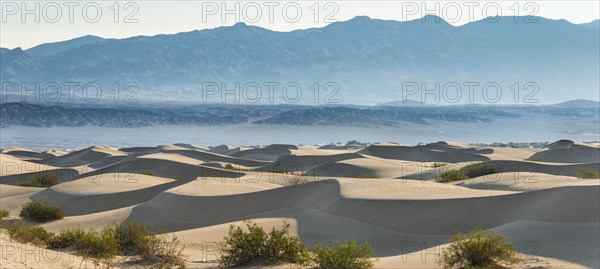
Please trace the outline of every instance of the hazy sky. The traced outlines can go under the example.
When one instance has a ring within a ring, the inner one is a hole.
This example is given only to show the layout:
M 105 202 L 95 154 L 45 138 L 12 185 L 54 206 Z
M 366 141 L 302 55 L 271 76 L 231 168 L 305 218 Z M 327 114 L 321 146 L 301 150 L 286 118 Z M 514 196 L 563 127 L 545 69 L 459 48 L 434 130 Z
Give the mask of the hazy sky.
M 43 43 L 65 40 L 89 34 L 109 38 L 121 38 L 139 35 L 167 34 L 193 30 L 210 28 L 242 22 L 280 31 L 287 31 L 315 27 L 321 27 L 336 21 L 344 21 L 358 15 L 364 15 L 375 18 L 404 21 L 417 19 L 428 14 L 435 14 L 445 19 L 454 25 L 461 25 L 473 21 L 496 15 L 509 16 L 517 15 L 522 16 L 532 15 L 555 19 L 565 19 L 573 23 L 587 23 L 600 17 L 600 2 L 596 0 L 588 1 L 461 1 L 420 2 L 414 1 L 294 1 L 279 2 L 275 1 L 229 1 L 225 2 L 211 1 L 69 1 L 6 1 L 1 1 L 0 46 L 10 48 L 21 47 L 25 49 Z

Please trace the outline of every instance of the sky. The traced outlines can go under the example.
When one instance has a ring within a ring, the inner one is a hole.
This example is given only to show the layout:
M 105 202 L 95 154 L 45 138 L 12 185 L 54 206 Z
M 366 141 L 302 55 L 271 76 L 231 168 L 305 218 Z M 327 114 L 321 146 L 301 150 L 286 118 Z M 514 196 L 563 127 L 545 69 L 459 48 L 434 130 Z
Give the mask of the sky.
M 25 49 L 44 43 L 66 40 L 85 35 L 93 35 L 109 38 L 122 38 L 141 35 L 167 34 L 226 26 L 241 22 L 278 31 L 286 31 L 324 26 L 333 22 L 347 20 L 360 15 L 380 19 L 404 21 L 418 19 L 426 15 L 434 14 L 443 18 L 451 24 L 456 26 L 498 15 L 505 16 L 539 16 L 552 19 L 564 19 L 572 23 L 586 23 L 600 18 L 600 1 L 429 1 L 425 2 L 413 1 L 284 1 L 152 1 L 7 1 L 1 0 L 0 47 L 11 48 L 21 47 Z M 531 17 L 526 17 L 517 23 L 531 22 Z

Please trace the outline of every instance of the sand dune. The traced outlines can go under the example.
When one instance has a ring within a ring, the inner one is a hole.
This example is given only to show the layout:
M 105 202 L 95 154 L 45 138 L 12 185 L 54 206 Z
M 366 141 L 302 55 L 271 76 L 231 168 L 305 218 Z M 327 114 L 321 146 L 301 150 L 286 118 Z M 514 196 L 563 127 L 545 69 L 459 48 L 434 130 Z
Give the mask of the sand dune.
M 555 188 L 566 186 L 587 186 L 600 185 L 600 180 L 596 179 L 582 179 L 574 177 L 552 175 L 550 174 L 535 173 L 535 172 L 520 176 L 518 173 L 510 172 L 505 173 L 500 173 L 495 176 L 484 176 L 460 181 L 452 182 L 449 184 L 476 189 L 503 190 L 522 191 L 528 191 Z
M 293 171 L 307 171 L 313 169 L 317 167 L 334 166 L 335 163 L 344 160 L 359 158 L 366 158 L 360 154 L 354 153 L 340 153 L 332 155 L 306 155 L 298 156 L 294 155 L 286 156 L 280 158 L 275 162 L 269 165 L 265 166 L 260 169 L 262 171 L 284 171 L 288 172 Z M 335 167 L 333 167 L 328 170 L 335 169 Z
M 50 165 L 41 164 L 26 160 L 19 157 L 9 155 L 0 153 L 0 176 L 5 176 L 16 175 L 25 173 L 40 172 L 48 170 L 56 169 L 58 168 Z
M 152 222 L 179 229 L 191 228 L 208 223 L 219 223 L 219 220 L 240 220 L 252 215 L 289 208 L 306 208 L 319 209 L 330 214 L 357 220 L 391 230 L 414 233 L 429 234 L 447 234 L 472 229 L 479 225 L 486 227 L 494 227 L 522 219 L 563 222 L 598 222 L 600 218 L 600 188 L 593 186 L 569 187 L 520 193 L 507 193 L 477 197 L 428 200 L 414 200 L 394 199 L 390 200 L 349 198 L 341 196 L 339 182 L 332 180 L 235 195 L 217 196 L 201 196 L 185 195 L 168 191 L 137 207 L 133 211 L 132 218 L 143 219 L 150 217 Z M 573 212 L 572 207 L 584 203 L 588 205 Z M 190 206 L 176 210 L 172 209 L 179 204 L 185 204 Z M 440 223 L 432 220 L 441 215 L 445 221 Z M 410 218 L 397 218 L 398 215 L 411 216 Z M 380 213 L 375 215 L 370 213 L 376 211 Z M 425 216 L 418 212 L 428 212 Z M 305 197 L 312 197 L 308 201 Z
M 266 227 L 281 227 L 284 222 L 291 223 L 291 232 L 308 245 L 352 239 L 370 242 L 376 248 L 377 268 L 440 268 L 435 257 L 457 231 L 467 231 L 479 226 L 496 230 L 506 235 L 516 244 L 524 260 L 515 268 L 550 267 L 581 268 L 598 268 L 600 240 L 600 180 L 576 178 L 578 167 L 599 171 L 600 162 L 588 159 L 597 147 L 565 139 L 552 144 L 545 149 L 481 148 L 445 141 L 425 145 L 413 146 L 390 143 L 373 145 L 361 150 L 327 149 L 305 146 L 275 145 L 254 149 L 220 146 L 209 149 L 183 144 L 118 149 L 96 146 L 70 153 L 43 158 L 32 156 L 0 155 L 3 166 L 0 190 L 0 203 L 17 219 L 21 205 L 29 201 L 43 199 L 64 207 L 66 219 L 42 224 L 47 229 L 54 232 L 73 227 L 96 228 L 124 220 L 140 220 L 174 233 L 187 244 L 184 252 L 190 268 L 215 268 L 217 254 L 206 249 L 221 242 L 231 224 L 241 225 L 243 220 L 250 219 Z M 483 161 L 496 168 L 499 173 L 446 184 L 431 182 L 440 173 Z M 33 188 L 14 186 L 46 169 L 51 173 L 61 172 L 61 183 L 49 188 Z M 76 169 L 63 166 L 70 160 L 84 164 Z M 433 162 L 449 162 L 445 166 L 433 168 Z M 288 268 L 285 263 L 271 268 Z M 6 264 L 15 264 L 15 259 L 8 259 Z M 19 163 L 16 170 L 10 163 Z
M 82 175 L 79 177 L 87 177 L 107 173 L 129 174 L 136 173 L 152 173 L 158 176 L 167 178 L 188 179 L 195 179 L 199 177 L 239 177 L 243 176 L 243 173 L 222 169 L 207 166 L 197 165 L 172 160 L 144 158 L 138 158 L 133 160 L 122 162 L 96 170 Z
M 527 160 L 544 162 L 563 163 L 600 163 L 600 148 L 588 147 L 572 147 L 570 148 L 565 148 L 553 149 L 545 150 L 534 154 Z
M 4 154 L 20 157 L 32 157 L 34 158 L 42 152 L 38 151 L 37 151 L 20 147 L 14 147 L 14 146 L 2 150 L 1 152 Z
M 557 163 L 553 164 L 540 162 L 526 161 L 500 160 L 492 160 L 486 162 L 489 166 L 494 168 L 498 172 L 496 173 L 485 176 L 486 180 L 490 182 L 501 180 L 502 173 L 516 173 L 518 177 L 525 178 L 535 173 L 547 174 L 561 176 L 577 177 L 577 168 L 582 168 L 589 169 L 596 172 L 600 171 L 600 163 L 563 164 Z M 404 179 L 429 180 L 434 180 L 438 174 L 454 169 L 460 169 L 466 173 L 467 169 L 464 167 L 478 162 L 470 162 L 468 163 L 462 163 L 421 171 L 400 177 Z
M 42 199 L 63 207 L 66 216 L 84 215 L 131 206 L 147 201 L 164 191 L 174 187 L 185 183 L 185 181 L 173 181 L 167 180 L 163 183 L 160 181 L 151 182 L 147 177 L 144 184 L 128 183 L 123 182 L 111 184 L 116 187 L 109 189 L 105 186 L 102 188 L 95 188 L 90 185 L 110 185 L 105 183 L 100 184 L 101 180 L 95 183 L 91 183 L 84 178 L 71 183 L 64 187 L 58 185 L 44 190 L 31 196 L 31 200 L 38 200 Z M 95 190 L 75 192 L 86 188 Z M 135 177 L 142 182 L 141 175 Z M 107 181 L 110 182 L 109 177 Z
M 36 172 L 32 172 L 16 174 L 4 176 L 0 176 L 0 184 L 17 185 L 29 182 L 34 179 L 41 174 L 45 174 L 56 175 L 60 182 L 67 182 L 79 176 L 79 171 L 75 169 L 67 168 L 51 168 L 51 169 L 44 167 L 45 168 Z
M 118 149 L 100 146 L 94 146 L 80 150 L 72 152 L 64 155 L 46 159 L 40 162 L 41 163 L 57 166 L 80 167 L 82 166 L 94 169 L 117 163 L 120 161 L 125 159 L 129 154 L 126 152 L 119 151 Z
M 222 155 L 231 155 L 239 152 L 246 149 L 243 148 L 225 145 L 220 145 L 209 149 L 208 152 L 214 153 Z
M 378 144 L 376 145 L 372 145 L 358 152 L 362 154 L 375 156 L 381 158 L 421 162 L 449 162 L 451 163 L 473 161 L 482 161 L 489 160 L 489 158 L 481 155 L 491 153 L 490 150 L 485 149 L 480 151 L 470 148 L 449 147 L 438 144 L 411 147 L 407 146 L 384 144 Z
M 231 154 L 230 155 L 234 157 L 246 158 L 258 160 L 273 161 L 283 156 L 287 156 L 292 154 L 292 150 L 298 150 L 298 146 L 292 145 L 288 145 L 277 144 L 273 145 L 270 145 L 264 148 L 249 149 Z

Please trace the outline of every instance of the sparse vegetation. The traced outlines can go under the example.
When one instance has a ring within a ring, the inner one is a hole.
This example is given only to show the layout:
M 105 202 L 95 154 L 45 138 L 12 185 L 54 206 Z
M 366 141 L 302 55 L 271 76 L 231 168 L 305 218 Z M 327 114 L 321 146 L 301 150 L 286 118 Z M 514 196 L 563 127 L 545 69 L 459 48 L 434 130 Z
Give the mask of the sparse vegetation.
M 500 234 L 493 231 L 485 230 L 479 228 L 470 232 L 467 239 L 460 232 L 455 236 L 453 242 L 444 250 L 440 261 L 443 266 L 447 268 L 494 268 L 500 264 L 508 264 L 518 262 L 518 258 L 514 249 L 513 244 Z
M 592 170 L 581 167 L 578 167 L 576 170 L 576 174 L 578 178 L 589 179 L 599 179 L 600 177 L 600 175 L 596 172 Z
M 287 174 L 288 172 L 287 170 L 278 168 L 273 168 L 267 172 L 276 173 Z
M 488 162 L 481 162 L 483 163 L 472 164 L 465 167 L 466 171 L 465 175 L 469 178 L 473 178 L 486 175 L 493 174 L 498 172 L 495 166 Z
M 182 180 L 185 178 L 182 176 L 173 176 L 172 179 L 177 180 Z
M 181 268 L 185 267 L 185 262 L 182 256 L 183 245 L 175 235 L 169 239 L 164 236 L 158 235 L 151 231 L 152 227 L 144 225 L 143 223 L 134 221 L 135 222 L 126 222 L 116 225 L 109 225 L 100 231 L 92 229 L 86 230 L 79 228 L 61 231 L 61 233 L 48 239 L 48 247 L 54 249 L 62 249 L 67 248 L 71 249 L 86 259 L 90 259 L 96 262 L 108 263 L 117 255 L 132 256 L 137 257 L 138 260 L 169 268 L 176 266 Z
M 148 170 L 141 170 L 136 173 L 150 176 L 156 176 L 156 173 L 154 171 Z
M 2 219 L 9 217 L 10 212 L 8 210 L 1 208 L 0 209 L 0 220 L 4 220 Z
M 283 262 L 302 264 L 306 264 L 309 260 L 309 253 L 305 245 L 296 237 L 289 235 L 289 224 L 286 223 L 282 229 L 273 228 L 269 234 L 260 226 L 247 220 L 245 230 L 240 227 L 232 225 L 230 227 L 228 236 L 224 238 L 225 242 L 222 252 L 220 265 L 226 267 L 241 266 L 256 263 L 265 263 L 269 264 Z
M 33 179 L 31 181 L 19 184 L 20 186 L 31 187 L 50 187 L 59 183 L 59 179 L 57 175 L 46 173 L 40 173 Z
M 449 163 L 443 162 L 435 162 L 430 166 L 433 168 L 442 167 L 447 165 Z
M 299 176 L 295 176 L 289 179 L 290 184 L 297 185 L 303 184 L 308 182 L 308 179 L 305 177 Z
M 23 243 L 30 243 L 39 246 L 46 246 L 55 234 L 46 231 L 43 227 L 39 226 L 33 226 L 23 221 L 18 220 L 8 227 L 10 239 Z
M 439 183 L 445 183 L 450 182 L 463 180 L 467 179 L 467 176 L 462 173 L 462 171 L 457 169 L 454 169 L 449 171 L 442 173 L 438 175 L 435 181 Z
M 233 165 L 231 164 L 227 164 L 223 167 L 226 169 L 233 170 L 235 169 Z
M 346 243 L 332 242 L 331 246 L 317 244 L 311 249 L 314 254 L 313 260 L 319 268 L 326 269 L 362 269 L 373 268 L 374 264 L 370 257 L 375 253 L 373 248 L 367 241 L 361 244 L 357 244 L 356 240 L 352 240 Z
M 51 204 L 44 200 L 40 200 L 36 201 L 30 202 L 23 206 L 20 212 L 20 217 L 28 221 L 43 222 L 57 220 L 64 218 L 64 214 L 63 209 L 55 206 Z
M 238 171 L 248 171 L 250 170 L 244 167 L 236 166 L 235 166 L 231 164 L 230 165 L 229 163 L 225 165 L 224 168 L 229 170 Z
M 163 236 L 159 236 L 151 231 L 153 226 L 147 226 L 140 222 L 135 221 L 133 222 L 122 223 L 115 228 L 120 247 L 121 253 L 125 255 L 132 255 L 139 256 L 141 260 L 148 261 L 165 265 L 184 267 L 184 262 L 182 255 L 182 248 L 181 243 L 175 235 L 169 240 Z

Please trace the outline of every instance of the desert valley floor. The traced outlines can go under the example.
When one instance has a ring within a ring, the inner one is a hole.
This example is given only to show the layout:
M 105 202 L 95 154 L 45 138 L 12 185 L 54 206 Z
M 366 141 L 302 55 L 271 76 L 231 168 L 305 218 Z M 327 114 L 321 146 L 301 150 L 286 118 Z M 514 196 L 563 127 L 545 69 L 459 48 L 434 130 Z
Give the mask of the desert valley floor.
M 357 147 L 273 145 L 261 148 L 222 146 L 204 148 L 186 144 L 167 145 L 152 147 L 116 148 L 94 146 L 73 152 L 41 151 L 12 147 L 1 151 L 0 207 L 10 210 L 9 221 L 17 219 L 22 205 L 30 201 L 42 199 L 64 207 L 65 219 L 40 224 L 52 233 L 71 227 L 98 228 L 122 220 L 140 220 L 175 234 L 185 245 L 184 253 L 188 268 L 213 268 L 218 265 L 216 247 L 227 233 L 229 226 L 251 220 L 267 228 L 280 227 L 286 222 L 291 224 L 291 232 L 308 245 L 353 239 L 369 242 L 375 247 L 376 268 L 440 268 L 436 256 L 458 231 L 466 232 L 479 226 L 501 232 L 513 242 L 522 259 L 519 268 L 600 268 L 600 180 L 580 178 L 578 169 L 600 171 L 600 145 L 561 139 L 541 149 L 476 147 L 453 142 L 441 142 L 415 146 L 387 143 Z M 2 268 L 78 268 L 81 262 L 77 256 L 45 250 L 42 258 L 27 256 L 38 248 L 10 241 L 4 230 L 0 238 L 2 245 Z M 496 168 L 492 174 L 446 183 L 436 183 L 436 178 L 443 172 L 483 162 Z M 51 173 L 59 177 L 61 183 L 48 188 L 18 186 L 40 172 Z

